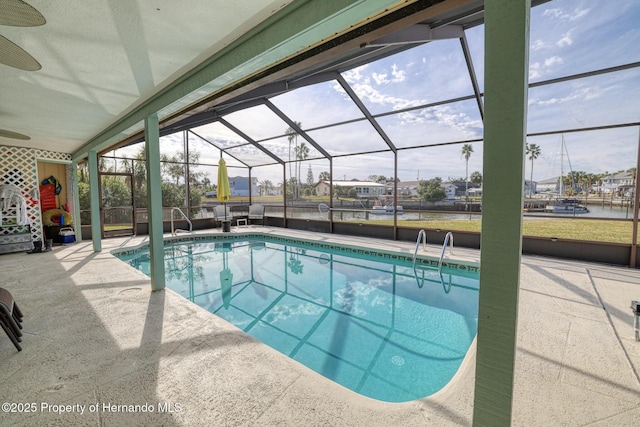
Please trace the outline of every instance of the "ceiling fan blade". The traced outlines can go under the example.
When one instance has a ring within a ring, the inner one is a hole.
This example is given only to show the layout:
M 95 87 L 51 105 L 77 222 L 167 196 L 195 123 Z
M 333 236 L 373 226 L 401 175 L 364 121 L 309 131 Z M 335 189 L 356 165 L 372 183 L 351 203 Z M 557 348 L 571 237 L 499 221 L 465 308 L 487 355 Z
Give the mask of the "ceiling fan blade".
M 39 62 L 28 53 L 14 43 L 2 36 L 0 36 L 0 63 L 16 68 L 28 71 L 36 71 L 42 68 Z
M 0 25 L 27 27 L 44 25 L 47 21 L 42 14 L 32 6 L 21 0 L 2 0 L 0 3 Z
M 28 140 L 32 139 L 29 136 L 25 135 L 15 132 L 9 131 L 4 129 L 0 129 L 0 137 L 23 140 Z

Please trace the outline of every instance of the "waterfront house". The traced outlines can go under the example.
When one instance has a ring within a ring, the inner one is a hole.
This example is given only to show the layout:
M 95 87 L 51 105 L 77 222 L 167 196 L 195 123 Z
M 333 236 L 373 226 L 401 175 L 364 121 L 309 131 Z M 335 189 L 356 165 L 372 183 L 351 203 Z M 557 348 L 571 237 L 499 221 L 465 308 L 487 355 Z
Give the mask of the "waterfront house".
M 612 193 L 623 196 L 629 195 L 635 184 L 635 175 L 631 172 L 622 172 L 610 175 L 603 178 L 601 188 L 602 192 L 608 194 Z
M 334 180 L 333 185 L 340 194 L 347 194 L 351 188 L 355 189 L 356 193 L 358 197 L 376 197 L 384 195 L 385 191 L 385 186 L 386 185 L 370 181 L 360 181 L 356 179 L 351 180 Z M 317 195 L 324 195 L 326 196 L 330 194 L 330 182 L 322 180 L 315 185 Z
M 559 178 L 557 175 L 556 177 L 545 179 L 546 180 L 537 181 L 536 186 L 537 193 L 557 193 L 559 190 Z
M 231 196 L 238 196 L 249 197 L 249 178 L 241 176 L 229 177 L 229 183 L 231 191 Z M 251 195 L 257 195 L 258 193 L 257 178 L 251 178 Z

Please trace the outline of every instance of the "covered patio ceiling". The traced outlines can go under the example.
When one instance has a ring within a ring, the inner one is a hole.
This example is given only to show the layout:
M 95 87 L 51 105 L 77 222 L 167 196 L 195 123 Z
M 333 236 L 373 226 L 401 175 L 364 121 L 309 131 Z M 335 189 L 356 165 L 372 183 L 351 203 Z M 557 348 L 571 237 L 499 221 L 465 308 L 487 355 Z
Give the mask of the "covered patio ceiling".
M 0 4 L 3 55 L 0 61 L 3 101 L 0 111 L 0 144 L 72 153 L 76 159 L 84 157 L 89 150 L 102 150 L 141 131 L 141 122 L 147 114 L 158 112 L 164 126 L 209 109 L 214 105 L 269 83 L 304 78 L 323 70 L 336 69 L 342 59 L 354 62 L 358 56 L 376 54 L 381 48 L 360 48 L 360 44 L 371 41 L 426 19 L 435 23 L 466 15 L 481 8 L 482 1 L 337 1 L 315 2 L 300 0 L 242 0 L 231 2 L 191 1 L 187 3 L 162 0 L 151 2 L 122 2 L 89 0 L 84 3 L 7 0 Z M 347 48 L 335 48 L 350 42 Z

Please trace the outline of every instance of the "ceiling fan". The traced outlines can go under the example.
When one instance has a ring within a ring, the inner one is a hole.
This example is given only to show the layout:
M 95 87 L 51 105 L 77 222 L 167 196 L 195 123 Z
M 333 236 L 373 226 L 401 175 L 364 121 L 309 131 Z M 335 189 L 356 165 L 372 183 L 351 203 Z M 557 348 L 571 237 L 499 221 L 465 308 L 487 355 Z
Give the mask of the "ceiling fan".
M 0 25 L 23 27 L 41 26 L 45 24 L 46 20 L 42 14 L 32 6 L 21 0 L 0 0 Z M 42 68 L 41 64 L 32 56 L 23 49 L 5 37 L 0 35 L 0 63 L 16 68 L 27 71 L 36 71 Z M 32 139 L 29 136 L 3 129 L 0 129 L 0 137 L 24 140 Z
M 0 25 L 27 27 L 44 25 L 47 21 L 42 14 L 33 7 L 21 0 L 2 0 L 0 3 Z
M 23 27 L 28 27 L 44 25 L 47 22 L 43 15 L 32 6 L 21 0 L 0 0 L 0 25 Z M 3 36 L 0 36 L 0 63 L 16 68 L 28 71 L 35 71 L 41 69 L 40 63 L 23 49 Z
M 28 140 L 32 139 L 29 136 L 25 135 L 15 132 L 9 131 L 4 129 L 0 129 L 0 137 L 23 140 Z

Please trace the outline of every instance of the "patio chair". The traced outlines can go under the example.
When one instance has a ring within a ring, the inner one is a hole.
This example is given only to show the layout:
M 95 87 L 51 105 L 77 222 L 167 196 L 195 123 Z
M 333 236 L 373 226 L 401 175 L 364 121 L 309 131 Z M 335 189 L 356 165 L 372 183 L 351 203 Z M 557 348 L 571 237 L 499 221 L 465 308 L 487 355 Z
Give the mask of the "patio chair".
M 221 225 L 223 220 L 224 222 L 226 218 L 229 222 L 232 218 L 232 216 L 229 207 L 222 204 L 214 206 L 214 218 L 216 222 L 220 222 Z
M 0 325 L 19 352 L 22 349 L 19 343 L 22 341 L 22 320 L 23 316 L 22 313 L 15 302 L 11 294 L 5 288 L 0 288 Z
M 263 205 L 257 204 L 253 204 L 249 206 L 249 212 L 248 217 L 249 221 L 254 220 L 260 220 L 262 221 L 262 225 L 264 225 L 264 216 L 265 208 Z

